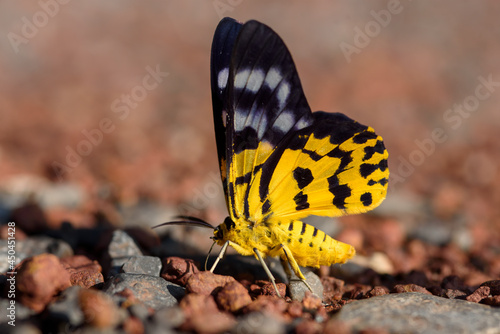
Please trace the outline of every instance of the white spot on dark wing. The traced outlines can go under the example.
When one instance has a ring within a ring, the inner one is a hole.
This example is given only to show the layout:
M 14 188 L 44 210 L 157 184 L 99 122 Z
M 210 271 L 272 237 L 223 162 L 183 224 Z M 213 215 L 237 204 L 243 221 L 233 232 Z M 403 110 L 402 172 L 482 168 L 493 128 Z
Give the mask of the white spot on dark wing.
M 234 80 L 234 87 L 240 89 L 244 88 L 246 84 L 251 71 L 248 69 L 244 70 L 242 70 L 237 73 Z
M 311 123 L 309 119 L 305 117 L 303 117 L 295 124 L 295 128 L 298 130 L 302 129 L 310 125 L 311 125 Z
M 256 69 L 251 72 L 246 85 L 246 88 L 254 93 L 258 92 L 264 80 L 264 73 L 261 69 Z
M 271 67 L 267 73 L 265 80 L 266 85 L 272 90 L 274 90 L 281 81 L 282 80 L 282 76 L 279 71 L 275 67 Z
M 283 111 L 277 118 L 274 123 L 273 127 L 279 129 L 280 131 L 285 133 L 289 131 L 293 126 L 295 122 L 295 119 L 293 113 L 288 111 Z
M 245 123 L 248 113 L 246 110 L 236 108 L 238 109 L 235 110 L 234 119 L 234 130 L 237 131 L 242 131 L 245 126 Z
M 229 73 L 229 69 L 227 68 L 223 68 L 218 74 L 218 88 L 221 90 L 225 88 L 226 87 Z
M 281 110 L 286 104 L 286 102 L 290 93 L 290 85 L 286 82 L 282 82 L 279 87 L 278 89 L 277 96 L 280 108 Z
M 260 118 L 260 122 L 258 126 L 258 136 L 259 140 L 262 139 L 267 127 L 267 119 L 265 115 L 266 114 L 263 114 L 261 120 Z

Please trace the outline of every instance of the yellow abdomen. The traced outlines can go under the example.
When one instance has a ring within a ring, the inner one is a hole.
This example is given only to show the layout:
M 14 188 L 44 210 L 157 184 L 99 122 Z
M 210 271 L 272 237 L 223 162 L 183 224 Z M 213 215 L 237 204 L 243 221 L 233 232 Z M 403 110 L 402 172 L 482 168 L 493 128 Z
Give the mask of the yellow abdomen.
M 281 242 L 288 246 L 298 264 L 305 267 L 318 267 L 322 265 L 328 266 L 335 263 L 344 263 L 355 255 L 355 249 L 350 245 L 336 240 L 327 235 L 322 231 L 312 226 L 300 221 L 293 221 L 283 225 L 281 229 L 286 236 Z

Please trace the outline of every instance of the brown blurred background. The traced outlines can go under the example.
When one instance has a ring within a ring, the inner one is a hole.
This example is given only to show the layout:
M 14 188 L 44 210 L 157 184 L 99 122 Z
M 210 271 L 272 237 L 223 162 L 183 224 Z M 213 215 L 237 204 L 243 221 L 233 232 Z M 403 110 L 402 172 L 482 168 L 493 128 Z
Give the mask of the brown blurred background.
M 0 170 L 1 220 L 7 219 L 11 210 L 30 197 L 43 207 L 52 223 L 67 219 L 80 226 L 93 225 L 98 210 L 119 223 L 124 218 L 107 204 L 119 204 L 123 211 L 140 203 L 155 203 L 143 210 L 157 214 L 127 218 L 128 223 L 156 225 L 176 213 L 197 215 L 217 224 L 226 214 L 219 180 L 212 120 L 209 78 L 210 45 L 216 25 L 223 16 L 230 16 L 241 21 L 256 19 L 272 27 L 286 42 L 295 60 L 306 95 L 313 110 L 338 111 L 374 128 L 384 139 L 390 155 L 391 184 L 388 198 L 378 210 L 380 214 L 393 217 L 414 229 L 423 225 L 460 239 L 461 228 L 469 232 L 465 245 L 498 240 L 500 223 L 500 142 L 497 138 L 500 130 L 500 26 L 498 22 L 500 3 L 493 1 L 315 1 L 106 1 L 23 1 L 0 2 L 0 116 Z M 156 82 L 150 72 L 159 71 Z

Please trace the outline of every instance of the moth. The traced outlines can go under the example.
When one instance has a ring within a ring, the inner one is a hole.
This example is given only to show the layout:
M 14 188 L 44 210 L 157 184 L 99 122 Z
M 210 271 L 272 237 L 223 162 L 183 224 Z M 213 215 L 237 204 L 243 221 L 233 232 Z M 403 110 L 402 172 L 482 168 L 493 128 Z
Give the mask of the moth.
M 211 83 L 214 124 L 220 171 L 229 215 L 214 231 L 213 241 L 223 247 L 210 271 L 213 271 L 229 245 L 243 256 L 255 256 L 260 262 L 279 296 L 274 277 L 264 261 L 267 256 L 280 258 L 289 277 L 292 271 L 312 291 L 299 267 L 316 267 L 338 263 L 343 263 L 355 255 L 355 249 L 350 245 L 335 240 L 320 230 L 300 220 L 310 215 L 333 217 L 369 211 L 379 205 L 386 196 L 389 173 L 387 161 L 388 153 L 380 136 L 370 127 L 361 124 L 340 113 L 312 112 L 304 94 L 298 74 L 290 53 L 282 40 L 271 28 L 255 20 L 242 24 L 231 18 L 223 18 L 214 33 L 211 55 Z M 189 224 L 213 228 L 210 224 L 198 219 L 185 216 L 183 221 L 162 224 Z

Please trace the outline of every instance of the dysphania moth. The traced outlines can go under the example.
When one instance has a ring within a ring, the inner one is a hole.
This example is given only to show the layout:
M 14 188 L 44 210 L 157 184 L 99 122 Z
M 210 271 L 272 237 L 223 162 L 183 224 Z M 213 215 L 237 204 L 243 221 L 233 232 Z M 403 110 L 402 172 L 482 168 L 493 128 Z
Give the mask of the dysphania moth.
M 242 24 L 230 18 L 223 18 L 216 29 L 211 50 L 211 83 L 215 132 L 220 169 L 229 216 L 214 231 L 213 240 L 223 248 L 211 269 L 212 272 L 229 245 L 242 255 L 254 256 L 260 261 L 278 294 L 274 278 L 263 259 L 267 256 L 280 258 L 288 275 L 291 269 L 311 290 L 298 266 L 315 267 L 345 262 L 356 253 L 352 246 L 335 240 L 320 230 L 300 220 L 310 215 L 333 217 L 369 211 L 379 205 L 386 196 L 389 173 L 387 162 L 388 156 L 381 137 L 370 127 L 361 124 L 340 113 L 312 112 L 304 95 L 296 68 L 289 52 L 281 38 L 268 26 L 253 20 Z M 207 226 L 208 224 L 198 220 L 191 223 Z

